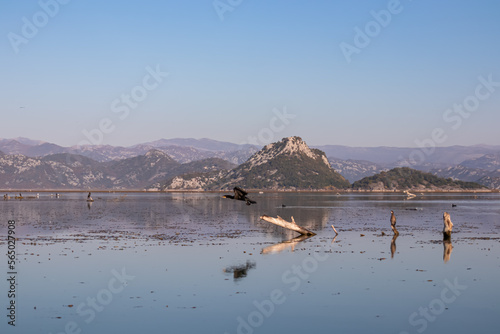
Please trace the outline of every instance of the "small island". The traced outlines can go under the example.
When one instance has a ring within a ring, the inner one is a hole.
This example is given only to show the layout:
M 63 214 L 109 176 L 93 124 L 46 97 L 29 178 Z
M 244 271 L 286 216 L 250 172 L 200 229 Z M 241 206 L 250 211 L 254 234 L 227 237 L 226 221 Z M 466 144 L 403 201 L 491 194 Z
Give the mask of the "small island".
M 489 188 L 474 182 L 468 182 L 456 180 L 449 178 L 442 178 L 435 175 L 406 167 L 401 167 L 392 169 L 388 171 L 384 171 L 375 175 L 367 177 L 353 183 L 352 188 L 355 191 L 402 191 L 406 190 L 413 191 L 463 191 L 486 190 Z

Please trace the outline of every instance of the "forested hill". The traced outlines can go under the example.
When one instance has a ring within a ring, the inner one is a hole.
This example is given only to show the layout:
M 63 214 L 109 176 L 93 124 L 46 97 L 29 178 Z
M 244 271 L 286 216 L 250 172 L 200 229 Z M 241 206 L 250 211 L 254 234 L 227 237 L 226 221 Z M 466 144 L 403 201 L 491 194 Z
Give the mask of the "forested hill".
M 386 190 L 434 190 L 438 191 L 461 190 L 486 189 L 487 188 L 474 182 L 467 182 L 442 178 L 432 174 L 405 167 L 390 169 L 392 170 L 384 171 L 373 176 L 367 177 L 353 183 L 352 188 L 355 190 L 377 190 L 381 191 Z

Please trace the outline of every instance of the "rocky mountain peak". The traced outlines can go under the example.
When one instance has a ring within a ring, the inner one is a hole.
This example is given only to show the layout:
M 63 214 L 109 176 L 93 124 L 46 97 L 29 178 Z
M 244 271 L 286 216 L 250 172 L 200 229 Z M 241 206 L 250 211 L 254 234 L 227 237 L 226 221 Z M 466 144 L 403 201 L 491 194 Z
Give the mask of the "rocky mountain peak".
M 307 145 L 300 137 L 295 136 L 291 137 L 284 138 L 279 142 L 265 146 L 267 148 L 276 152 L 276 155 L 283 154 L 294 154 L 303 153 L 312 158 L 316 156 Z
M 274 158 L 282 155 L 291 156 L 299 156 L 304 155 L 312 159 L 316 159 L 320 158 L 329 168 L 330 166 L 325 154 L 317 150 L 309 148 L 309 147 L 301 137 L 295 136 L 283 138 L 281 141 L 266 145 L 263 149 L 252 156 L 248 161 L 252 168 L 263 164 Z
M 261 150 L 248 159 L 245 163 L 230 171 L 227 175 L 211 184 L 216 188 L 226 188 L 233 184 L 239 184 L 244 187 L 252 189 L 308 189 L 345 188 L 350 185 L 343 177 L 332 169 L 324 152 L 317 149 L 312 149 L 299 137 L 287 137 L 278 142 L 267 145 Z
M 147 152 L 146 152 L 145 156 L 148 157 L 168 157 L 168 155 L 162 151 L 156 149 L 152 149 Z

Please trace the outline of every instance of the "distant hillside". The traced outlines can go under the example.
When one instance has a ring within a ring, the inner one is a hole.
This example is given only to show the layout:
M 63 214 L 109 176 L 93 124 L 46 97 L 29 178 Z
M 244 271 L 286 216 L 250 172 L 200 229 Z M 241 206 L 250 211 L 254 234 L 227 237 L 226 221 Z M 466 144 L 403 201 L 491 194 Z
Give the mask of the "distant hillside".
M 0 139 L 0 145 L 4 145 L 3 144 L 8 142 L 13 141 L 20 143 L 27 146 L 33 146 L 40 145 L 46 143 L 43 141 L 37 140 L 33 140 L 28 138 L 22 137 L 16 137 L 18 138 L 6 139 Z
M 192 173 L 209 172 L 223 170 L 230 170 L 238 166 L 237 165 L 225 160 L 218 158 L 208 158 L 206 159 L 193 161 L 188 163 L 182 164 L 182 168 L 179 168 L 178 173 L 182 172 L 183 174 L 188 173 Z
M 240 180 L 253 187 L 267 187 L 271 189 L 311 189 L 327 187 L 345 188 L 345 180 L 340 179 L 323 165 L 296 157 L 319 154 L 325 156 L 322 150 L 307 147 L 299 154 L 282 155 L 278 154 L 261 166 L 254 160 L 259 157 L 257 147 L 253 145 L 241 145 L 204 138 L 200 139 L 184 138 L 162 139 L 129 147 L 98 145 L 64 147 L 38 140 L 19 137 L 12 139 L 0 139 L 0 187 L 59 187 L 65 188 L 92 187 L 112 188 L 153 186 L 159 188 L 166 187 L 166 180 L 176 178 L 176 183 L 180 190 L 184 184 L 178 176 L 188 173 L 198 181 L 189 183 L 200 188 L 220 189 Z M 418 148 L 379 147 L 353 147 L 334 145 L 327 145 L 319 147 L 325 150 L 328 159 L 332 168 L 351 183 L 395 167 L 409 167 L 423 171 L 429 171 L 440 177 L 476 182 L 491 188 L 499 189 L 500 165 L 500 146 L 481 145 L 440 147 L 417 166 L 408 165 L 405 159 Z M 148 165 L 149 160 L 144 158 L 151 150 L 165 154 L 170 158 L 161 159 L 153 166 L 141 166 L 142 161 Z M 202 174 L 216 169 L 217 176 Z M 211 165 L 210 169 L 195 167 L 205 164 Z M 219 161 L 214 163 L 208 159 L 222 159 L 229 163 Z M 67 165 L 71 161 L 82 165 Z M 272 146 L 279 153 L 276 145 Z M 246 163 L 252 159 L 254 163 Z
M 454 180 L 458 180 L 470 182 L 477 182 L 481 178 L 491 173 L 484 169 L 466 167 L 462 165 L 457 165 L 457 166 L 440 169 L 431 170 L 431 173 L 439 177 L 446 178 L 450 178 Z
M 197 140 L 195 139 L 162 139 L 154 142 L 136 145 L 131 147 L 126 147 L 106 145 L 89 145 L 66 147 L 59 146 L 55 144 L 32 140 L 24 138 L 18 138 L 14 139 L 0 139 L 0 150 L 7 154 L 20 154 L 25 156 L 34 158 L 61 153 L 67 153 L 85 156 L 97 161 L 102 162 L 131 158 L 145 154 L 152 149 L 156 149 L 165 153 L 178 162 L 183 163 L 211 158 L 220 158 L 236 164 L 240 164 L 244 162 L 253 154 L 258 151 L 258 147 L 251 145 L 241 145 L 204 139 Z M 171 144 L 176 142 L 178 145 Z
M 227 161 L 234 164 L 240 164 L 244 162 L 253 154 L 259 150 L 253 147 L 243 148 L 237 151 L 216 151 L 202 150 L 191 147 L 185 146 L 166 146 L 156 148 L 166 153 L 177 161 L 183 163 L 207 159 L 212 158 L 219 158 Z
M 430 173 L 423 172 L 406 167 L 395 168 L 386 172 L 382 172 L 373 176 L 367 177 L 355 182 L 351 187 L 355 190 L 376 190 L 380 191 L 389 190 L 412 190 L 416 191 L 431 190 L 460 190 L 483 189 L 487 188 L 474 182 L 455 181 L 451 179 L 447 179 L 441 178 Z
M 490 171 L 494 171 L 500 169 L 500 152 L 496 152 L 498 153 L 487 154 L 477 158 L 473 159 L 471 159 L 461 162 L 460 165 L 470 168 L 476 168 L 485 169 Z
M 156 183 L 147 188 L 149 190 L 159 191 L 174 190 L 217 190 L 215 185 L 227 174 L 228 170 L 213 170 L 215 171 L 206 172 L 188 173 L 174 177 L 165 181 Z
M 498 172 L 490 174 L 492 175 L 485 176 L 481 178 L 476 182 L 489 188 L 494 189 L 500 189 L 500 171 Z
M 63 148 L 64 152 L 68 152 L 73 154 L 86 156 L 100 162 L 115 161 L 135 157 L 146 154 L 150 150 L 154 149 L 153 147 L 143 146 L 136 148 L 130 148 L 118 146 L 104 145 L 91 145 L 87 146 L 73 146 L 69 148 Z M 29 155 L 30 151 L 25 154 Z
M 115 161 L 99 162 L 84 156 L 65 153 L 60 153 L 39 158 L 34 158 L 21 155 L 6 155 L 0 152 L 0 188 L 5 189 L 126 189 L 141 189 L 164 180 L 186 173 L 199 173 L 230 169 L 236 166 L 222 159 L 213 158 L 181 164 L 159 150 L 151 150 L 144 155 Z
M 113 179 L 113 187 L 117 188 L 132 189 L 137 188 L 141 189 L 150 184 L 160 179 L 171 176 L 181 164 L 177 162 L 165 153 L 157 150 L 152 150 L 143 155 L 121 160 L 102 163 L 106 175 Z
M 365 177 L 374 175 L 382 171 L 387 169 L 380 165 L 369 161 L 359 160 L 345 160 L 334 158 L 329 158 L 330 163 L 332 168 L 346 178 L 351 183 L 359 180 Z
M 34 158 L 60 153 L 68 153 L 86 156 L 100 162 L 125 159 L 143 155 L 152 149 L 156 149 L 164 152 L 178 162 L 183 163 L 210 158 L 220 158 L 236 164 L 242 164 L 253 154 L 261 148 L 254 145 L 246 144 L 242 145 L 205 138 L 200 139 L 186 138 L 161 139 L 128 147 L 105 145 L 94 145 L 65 147 L 42 141 L 19 137 L 12 139 L 0 139 L 0 150 L 9 155 L 20 154 Z M 374 175 L 377 171 L 372 168 L 383 170 L 398 167 L 409 167 L 420 170 L 443 169 L 461 164 L 467 167 L 491 170 L 500 168 L 500 146 L 489 146 L 485 145 L 438 147 L 433 154 L 425 155 L 425 161 L 418 161 L 418 165 L 408 165 L 407 161 L 409 156 L 419 148 L 389 147 L 354 147 L 335 145 L 325 145 L 313 147 L 322 150 L 331 162 L 342 162 L 333 167 L 338 171 L 342 171 L 349 180 L 354 181 L 369 175 L 371 169 Z
M 402 167 L 405 160 L 409 160 L 409 158 L 415 151 L 419 151 L 419 148 L 400 147 L 353 147 L 337 145 L 323 145 L 315 147 L 324 151 L 329 159 L 335 158 L 345 160 L 361 160 L 373 162 L 381 165 L 385 167 Z M 429 155 L 425 154 L 425 161 L 416 161 L 418 166 L 407 166 L 424 170 L 429 170 L 432 168 L 444 168 L 453 166 L 461 163 L 466 160 L 475 159 L 487 154 L 495 153 L 500 151 L 500 146 L 496 146 L 475 145 L 473 146 L 460 146 L 436 147 L 434 153 Z
M 179 189 L 179 187 L 188 185 L 198 189 L 224 189 L 231 188 L 236 185 L 250 189 L 272 189 L 276 190 L 309 189 L 343 189 L 350 186 L 349 182 L 343 177 L 332 169 L 324 153 L 316 149 L 310 149 L 300 137 L 288 137 L 279 142 L 270 144 L 250 157 L 248 161 L 226 173 L 205 175 L 188 175 L 174 178 L 165 184 L 164 189 Z
M 253 145 L 247 144 L 240 145 L 232 143 L 219 141 L 206 138 L 199 139 L 189 138 L 175 138 L 171 139 L 162 139 L 150 142 L 145 143 L 141 144 L 151 146 L 157 148 L 170 146 L 189 147 L 194 148 L 198 150 L 215 151 L 231 152 L 233 151 L 246 150 L 250 148 L 257 148 Z
M 465 160 L 461 164 L 451 167 L 431 170 L 432 173 L 440 177 L 451 178 L 455 180 L 470 181 L 475 182 L 493 189 L 500 189 L 500 153 L 494 153 L 490 154 L 487 154 L 474 159 Z

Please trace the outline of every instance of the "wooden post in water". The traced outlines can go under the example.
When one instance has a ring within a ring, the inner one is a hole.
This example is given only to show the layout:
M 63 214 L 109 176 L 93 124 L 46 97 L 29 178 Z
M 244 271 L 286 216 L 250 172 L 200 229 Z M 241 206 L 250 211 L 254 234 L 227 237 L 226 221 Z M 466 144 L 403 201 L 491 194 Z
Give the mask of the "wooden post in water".
M 444 228 L 443 229 L 443 234 L 445 238 L 448 237 L 448 239 L 451 235 L 453 224 L 451 221 L 450 215 L 448 212 L 444 212 L 443 217 Z
M 334 226 L 335 225 L 331 225 L 332 228 L 336 234 L 337 236 L 338 234 L 338 233 Z
M 303 235 L 313 236 L 317 234 L 315 233 L 310 231 L 296 224 L 293 217 L 291 217 L 292 221 L 293 222 L 289 222 L 285 220 L 279 216 L 276 218 L 265 215 L 264 215 L 259 218 L 261 219 L 271 223 L 282 227 L 299 233 Z

